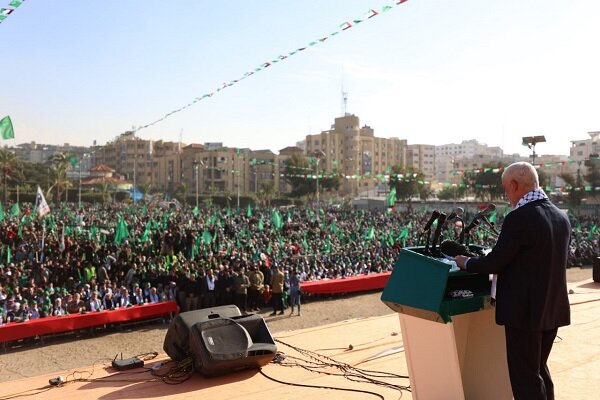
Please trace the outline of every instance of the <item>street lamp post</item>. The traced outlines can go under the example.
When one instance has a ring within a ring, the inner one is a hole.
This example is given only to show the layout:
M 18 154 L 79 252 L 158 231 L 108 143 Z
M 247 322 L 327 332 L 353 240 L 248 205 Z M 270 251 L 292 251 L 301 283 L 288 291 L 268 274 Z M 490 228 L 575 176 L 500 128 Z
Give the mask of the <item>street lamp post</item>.
M 237 178 L 237 206 L 238 210 L 240 206 L 240 181 L 241 169 L 240 164 L 241 158 L 239 154 L 238 155 L 238 159 Z
M 82 168 L 83 160 L 89 156 L 89 154 L 85 153 L 79 161 L 79 178 L 78 197 L 78 208 L 82 209 L 81 208 L 81 198 L 82 178 Z
M 196 204 L 196 208 L 198 208 L 199 204 L 199 196 L 198 198 L 199 193 L 197 192 L 199 192 L 198 187 L 199 189 L 199 163 L 196 161 L 194 161 L 193 165 L 195 173 L 195 192 Z
M 313 154 L 315 156 L 316 162 L 316 195 L 317 205 L 320 209 L 320 201 L 319 182 L 319 165 L 321 158 L 325 158 L 325 154 L 324 152 L 320 150 L 316 150 Z
M 546 142 L 546 140 L 544 136 L 533 136 L 531 137 L 523 137 L 522 140 L 522 144 L 532 150 L 532 165 L 534 165 L 536 156 L 535 149 L 536 144 Z

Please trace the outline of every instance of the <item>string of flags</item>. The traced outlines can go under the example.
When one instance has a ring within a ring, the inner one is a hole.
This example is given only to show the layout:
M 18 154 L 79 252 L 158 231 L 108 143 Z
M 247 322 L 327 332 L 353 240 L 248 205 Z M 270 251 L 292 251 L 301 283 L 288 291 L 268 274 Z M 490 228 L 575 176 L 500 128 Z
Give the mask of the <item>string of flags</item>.
M 159 123 L 172 115 L 180 112 L 188 108 L 201 101 L 211 97 L 220 92 L 266 69 L 306 50 L 310 48 L 323 43 L 333 37 L 379 15 L 383 14 L 404 3 L 409 0 L 393 0 L 387 5 L 381 7 L 381 9 L 370 9 L 359 18 L 344 22 L 338 26 L 338 29 L 328 34 L 321 36 L 309 42 L 305 45 L 288 52 L 280 54 L 271 59 L 261 63 L 254 68 L 245 72 L 242 76 L 224 83 L 211 92 L 207 93 L 195 98 L 187 104 L 177 109 L 171 111 L 167 113 L 162 117 L 154 121 L 138 127 L 135 130 L 136 132 Z
M 495 168 L 487 167 L 486 168 L 464 169 L 450 170 L 449 173 L 453 175 L 472 174 L 486 173 L 491 171 L 493 173 L 499 173 L 503 171 L 504 167 Z M 537 164 L 532 165 L 537 169 L 544 168 L 559 167 L 580 162 L 576 160 L 569 160 L 567 161 L 552 162 Z M 600 157 L 590 157 L 589 160 L 600 160 Z
M 20 7 L 25 0 L 11 0 L 7 7 L 1 8 L 0 9 L 0 24 L 19 7 Z

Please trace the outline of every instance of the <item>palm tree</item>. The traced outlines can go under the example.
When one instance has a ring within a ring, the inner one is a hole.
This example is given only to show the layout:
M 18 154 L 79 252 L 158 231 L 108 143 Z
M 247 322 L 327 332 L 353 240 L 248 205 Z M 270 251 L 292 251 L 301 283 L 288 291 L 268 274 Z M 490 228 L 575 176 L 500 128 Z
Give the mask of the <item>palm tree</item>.
M 187 184 L 185 183 L 181 183 L 178 187 L 176 191 L 176 197 L 179 197 L 180 202 L 185 206 L 187 205 L 187 198 L 189 193 L 189 189 Z
M 52 191 L 52 189 L 56 189 L 56 198 L 58 204 L 60 202 L 62 193 L 72 186 L 72 184 L 67 177 L 67 172 L 69 168 L 72 156 L 62 153 L 55 153 L 50 159 L 50 169 L 51 185 L 48 191 L 49 195 Z
M 138 187 L 142 195 L 142 201 L 145 201 L 151 189 L 151 186 L 153 186 L 149 183 L 141 183 L 143 184 L 139 184 Z
M 109 192 L 109 184 L 106 182 L 104 182 L 100 184 L 100 188 L 102 203 L 104 204 L 107 202 L 111 201 L 111 196 Z
M 18 155 L 14 152 L 5 147 L 0 149 L 0 161 L 1 175 L 0 177 L 3 189 L 4 204 L 8 203 L 7 202 L 8 196 L 8 184 L 13 183 L 21 178 L 21 161 Z
M 272 182 L 268 182 L 261 185 L 261 189 L 259 193 L 260 196 L 262 201 L 266 203 L 267 207 L 270 207 L 270 202 L 273 198 L 275 194 L 274 183 Z

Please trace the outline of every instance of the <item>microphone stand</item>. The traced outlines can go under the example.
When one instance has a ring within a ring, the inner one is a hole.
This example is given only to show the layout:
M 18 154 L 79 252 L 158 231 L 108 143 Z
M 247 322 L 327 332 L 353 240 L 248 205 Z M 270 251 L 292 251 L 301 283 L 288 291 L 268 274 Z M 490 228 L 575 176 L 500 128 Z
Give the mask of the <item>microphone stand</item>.
M 441 212 L 439 217 L 438 217 L 436 229 L 434 233 L 432 247 L 431 252 L 433 256 L 438 257 L 440 255 L 436 248 L 441 235 L 441 232 L 446 220 L 446 214 L 442 213 Z

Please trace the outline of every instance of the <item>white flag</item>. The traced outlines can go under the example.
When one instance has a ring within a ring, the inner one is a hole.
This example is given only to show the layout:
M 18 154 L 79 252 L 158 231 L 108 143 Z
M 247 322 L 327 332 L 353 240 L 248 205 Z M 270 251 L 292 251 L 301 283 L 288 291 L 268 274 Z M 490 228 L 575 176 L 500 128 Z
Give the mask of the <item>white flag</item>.
M 38 217 L 42 217 L 47 214 L 50 213 L 50 208 L 46 201 L 42 191 L 40 187 L 38 186 L 37 190 L 36 199 L 36 207 L 38 215 Z

